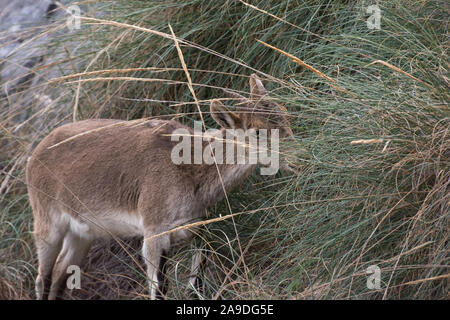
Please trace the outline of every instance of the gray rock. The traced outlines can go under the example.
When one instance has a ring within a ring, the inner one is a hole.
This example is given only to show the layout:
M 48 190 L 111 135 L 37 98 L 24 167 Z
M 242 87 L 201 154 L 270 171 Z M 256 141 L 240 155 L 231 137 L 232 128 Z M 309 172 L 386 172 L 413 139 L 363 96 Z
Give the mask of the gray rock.
M 52 40 L 62 33 L 73 32 L 73 30 L 62 30 L 55 32 L 50 32 L 54 22 L 67 16 L 66 12 L 55 5 L 52 0 L 0 0 L 0 109 L 3 113 L 5 106 L 12 110 L 13 116 L 7 115 L 16 122 L 22 124 L 28 117 L 31 107 L 34 114 L 37 108 L 41 109 L 49 106 L 41 101 L 52 102 L 52 96 L 60 97 L 67 94 L 67 89 L 62 88 L 52 89 L 50 94 L 46 90 L 46 84 L 42 85 L 43 80 L 61 75 L 61 68 L 66 70 L 69 66 L 58 66 L 47 68 L 39 68 L 40 66 L 49 65 L 56 61 L 68 58 L 50 51 Z M 71 43 L 64 44 L 70 51 L 76 44 L 76 40 Z M 59 2 L 66 6 L 74 0 L 64 0 Z M 52 110 L 47 110 L 50 116 Z

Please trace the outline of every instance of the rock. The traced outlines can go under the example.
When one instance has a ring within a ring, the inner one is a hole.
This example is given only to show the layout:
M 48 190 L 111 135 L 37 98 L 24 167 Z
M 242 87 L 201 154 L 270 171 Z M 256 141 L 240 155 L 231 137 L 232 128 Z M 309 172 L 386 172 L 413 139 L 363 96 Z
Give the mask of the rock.
M 56 61 L 67 59 L 66 55 L 51 53 L 52 40 L 63 32 L 73 32 L 60 27 L 58 31 L 52 29 L 58 19 L 63 19 L 67 14 L 63 9 L 58 7 L 52 0 L 0 0 L 0 30 L 2 37 L 0 37 L 0 111 L 4 112 L 4 106 L 8 107 L 14 115 L 8 115 L 8 118 L 21 125 L 27 120 L 31 107 L 34 114 L 39 109 L 47 107 L 42 101 L 53 101 L 52 97 L 59 97 L 69 94 L 66 88 L 53 88 L 49 94 L 46 90 L 47 85 L 43 82 L 50 78 L 61 76 L 62 71 L 68 70 L 70 66 L 58 64 L 52 67 L 38 68 L 45 65 L 50 66 Z M 69 50 L 77 45 L 75 40 L 64 44 Z M 62 0 L 61 4 L 66 6 L 74 0 Z M 51 109 L 46 115 L 51 115 Z M 34 123 L 40 119 L 33 119 Z
M 2 94 L 7 94 L 14 91 L 16 87 L 30 82 L 33 77 L 28 71 L 38 63 L 42 62 L 45 51 L 42 46 L 45 42 L 49 41 L 48 36 L 41 37 L 38 42 L 30 41 L 38 34 L 41 27 L 47 25 L 51 17 L 48 13 L 49 7 L 53 4 L 51 0 L 18 0 L 14 1 L 4 0 L 0 0 L 0 32 L 5 35 L 0 41 L 0 58 L 2 62 L 1 67 L 0 80 L 2 84 Z

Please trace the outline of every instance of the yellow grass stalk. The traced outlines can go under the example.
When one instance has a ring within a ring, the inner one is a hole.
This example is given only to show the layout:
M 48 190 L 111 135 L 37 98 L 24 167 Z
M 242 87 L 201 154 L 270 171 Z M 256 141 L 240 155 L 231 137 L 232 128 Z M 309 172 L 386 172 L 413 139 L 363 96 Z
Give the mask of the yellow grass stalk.
M 367 144 L 382 143 L 383 141 L 383 139 L 362 139 L 360 140 L 355 140 L 350 142 L 351 145 L 362 144 Z
M 297 57 L 280 49 L 269 44 L 263 41 L 257 39 L 257 41 L 264 45 L 265 46 L 270 48 L 288 57 L 294 62 L 302 66 L 315 73 L 321 77 L 334 84 L 330 84 L 330 86 L 337 90 L 345 93 L 348 94 L 353 97 L 358 99 L 358 97 L 353 94 L 346 89 L 339 86 L 335 85 L 336 81 L 315 68 L 306 63 Z
M 399 68 L 385 61 L 381 60 L 376 60 L 366 66 L 366 67 L 377 63 L 381 64 L 402 74 L 409 77 L 414 80 L 423 84 L 431 88 L 433 87 L 430 84 L 426 83 L 423 81 L 402 70 Z

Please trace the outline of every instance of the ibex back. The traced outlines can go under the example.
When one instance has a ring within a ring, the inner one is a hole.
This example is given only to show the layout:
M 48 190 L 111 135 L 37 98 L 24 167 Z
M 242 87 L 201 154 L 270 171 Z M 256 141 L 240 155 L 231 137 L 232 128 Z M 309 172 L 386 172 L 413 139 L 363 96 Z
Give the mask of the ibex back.
M 80 265 L 94 239 L 113 236 L 125 237 L 144 236 L 142 253 L 146 263 L 151 299 L 161 294 L 162 258 L 176 241 L 190 239 L 193 233 L 187 229 L 154 237 L 175 227 L 204 217 L 205 209 L 223 198 L 224 190 L 230 190 L 244 178 L 251 174 L 255 164 L 177 165 L 171 161 L 171 152 L 175 144 L 170 135 L 174 130 L 182 128 L 191 129 L 174 120 L 119 121 L 98 119 L 82 121 L 61 126 L 48 135 L 37 147 L 29 159 L 26 172 L 29 196 L 34 216 L 34 233 L 39 263 L 36 291 L 37 299 L 54 299 L 60 296 L 65 284 L 68 265 Z M 249 100 L 229 91 L 233 99 L 239 99 L 239 113 L 230 112 L 218 99 L 211 102 L 211 115 L 222 128 L 261 129 L 279 129 L 281 138 L 292 135 L 285 109 L 265 98 L 266 92 L 260 80 L 253 74 L 250 79 L 251 96 Z M 193 256 L 191 281 L 194 285 L 201 258 Z

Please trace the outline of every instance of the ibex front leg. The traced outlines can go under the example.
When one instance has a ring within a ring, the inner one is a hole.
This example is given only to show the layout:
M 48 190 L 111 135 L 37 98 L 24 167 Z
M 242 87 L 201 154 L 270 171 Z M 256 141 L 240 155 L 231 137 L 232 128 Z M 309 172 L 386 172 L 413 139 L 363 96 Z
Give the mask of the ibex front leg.
M 170 247 L 170 237 L 167 235 L 157 236 L 153 238 L 151 237 L 159 233 L 147 233 L 144 237 L 143 246 L 143 255 L 147 268 L 147 275 L 149 283 L 149 290 L 150 298 L 154 300 L 162 296 L 163 292 L 161 292 L 163 283 L 160 283 L 161 273 L 164 272 L 161 259 L 162 255 L 167 253 Z
M 189 282 L 191 286 L 191 288 L 197 296 L 201 293 L 202 289 L 202 282 L 199 276 L 199 273 L 204 269 L 205 261 L 206 263 L 206 258 L 202 251 L 199 250 L 194 253 L 192 257 L 191 268 L 191 272 L 189 278 Z

